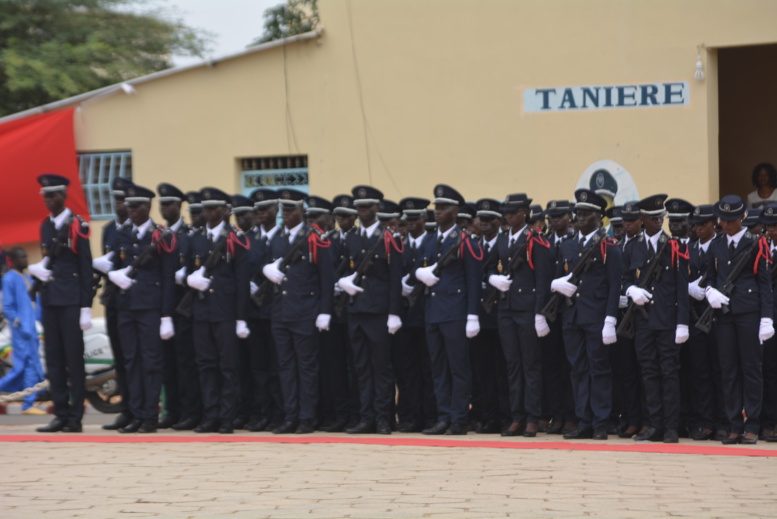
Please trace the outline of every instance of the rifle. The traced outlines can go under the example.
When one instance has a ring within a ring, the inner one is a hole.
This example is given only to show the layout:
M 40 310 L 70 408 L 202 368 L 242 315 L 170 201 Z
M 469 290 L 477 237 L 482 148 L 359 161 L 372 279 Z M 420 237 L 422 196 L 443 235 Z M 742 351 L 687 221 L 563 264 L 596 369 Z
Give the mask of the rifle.
M 152 253 L 157 249 L 158 242 L 152 241 L 147 247 L 134 257 L 126 276 L 134 280 L 137 275 L 137 270 L 146 266 L 151 258 Z M 117 285 L 108 282 L 102 296 L 105 299 L 116 295 Z M 153 232 L 158 230 L 163 233 L 159 240 L 163 240 L 171 234 L 171 230 L 154 223 L 154 229 L 146 232 Z M 100 278 L 97 279 L 97 287 L 99 287 L 99 282 Z M 97 274 L 95 270 L 93 276 Z M 122 289 L 121 293 L 126 292 Z
M 509 277 L 517 270 L 524 261 L 524 256 L 530 240 L 534 235 L 534 231 L 529 231 L 525 242 L 521 244 L 510 261 L 505 271 Z M 489 291 L 481 303 L 482 306 L 486 313 L 491 313 L 495 304 L 500 300 L 505 299 L 506 294 L 491 285 Z
M 597 250 L 597 246 L 602 239 L 607 237 L 603 234 L 596 233 L 591 237 L 592 245 L 581 255 L 579 260 L 572 269 L 569 279 L 569 283 L 577 284 L 578 278 L 582 273 L 588 270 Z M 555 321 L 558 312 L 558 308 L 563 296 L 568 307 L 574 305 L 571 299 L 557 292 L 553 292 L 544 308 L 541 310 L 541 314 L 550 322 Z
M 374 257 L 380 246 L 385 244 L 385 230 L 383 235 L 377 240 L 373 246 L 365 255 L 362 259 L 355 272 L 353 283 L 358 286 L 364 276 L 372 265 Z M 340 317 L 347 304 L 353 304 L 353 297 L 344 292 L 337 295 L 337 299 L 334 305 L 334 312 L 336 316 Z M 393 234 L 395 238 L 399 236 L 398 232 Z M 344 263 L 348 258 L 343 258 Z M 339 277 L 334 278 L 339 280 Z
M 461 243 L 466 236 L 465 231 L 460 231 L 460 237 L 456 244 L 447 251 L 437 262 L 435 267 L 432 272 L 433 275 L 438 276 L 442 270 L 456 259 L 458 258 L 458 253 Z M 413 307 L 423 291 L 425 295 L 429 293 L 429 287 L 428 287 L 422 283 L 416 282 L 411 293 L 407 297 L 409 305 L 409 309 Z M 414 271 L 410 277 L 415 278 Z
M 221 260 L 221 255 L 226 247 L 227 241 L 232 228 L 225 224 L 219 236 L 219 240 L 208 256 L 203 266 L 206 274 L 217 266 Z M 187 318 L 191 318 L 191 307 L 195 296 L 204 297 L 200 291 L 189 286 L 189 290 L 186 292 L 176 308 L 177 313 Z
M 735 264 L 719 290 L 725 296 L 730 296 L 735 287 L 734 282 L 750 261 L 752 253 L 758 248 L 760 240 L 755 240 L 746 254 L 742 254 Z M 709 333 L 711 331 L 716 309 L 708 306 L 695 324 L 695 327 L 705 333 Z M 727 305 L 722 305 L 720 310 L 724 314 L 731 312 Z
M 625 338 L 630 339 L 635 336 L 634 312 L 638 310 L 645 319 L 649 318 L 646 310 L 643 306 L 637 305 L 632 301 L 625 312 L 617 329 L 616 334 Z M 675 238 L 670 238 L 665 241 L 654 257 L 654 261 L 648 267 L 638 283 L 638 288 L 645 289 L 653 282 L 654 278 L 658 279 L 660 276 L 660 259 L 669 242 Z
M 52 239 L 51 244 L 42 258 L 50 258 L 46 268 L 52 271 L 56 260 L 62 252 L 64 247 L 69 246 L 69 231 L 75 217 L 71 215 L 63 224 Z M 34 278 L 33 283 L 28 292 L 32 301 L 36 301 L 36 296 L 44 284 L 40 279 Z M 79 221 L 82 221 L 79 216 Z
M 328 239 L 330 233 L 322 234 L 315 226 L 310 226 L 309 230 L 302 239 L 297 240 L 287 252 L 279 264 L 279 270 L 283 270 L 289 265 L 295 262 L 300 258 L 302 254 L 301 250 L 303 245 L 307 244 L 311 232 L 314 232 L 324 239 Z M 265 278 L 259 286 L 257 291 L 250 297 L 259 308 L 264 304 L 265 299 L 270 289 L 277 286 L 268 279 Z M 253 276 L 257 276 L 263 267 L 261 264 Z

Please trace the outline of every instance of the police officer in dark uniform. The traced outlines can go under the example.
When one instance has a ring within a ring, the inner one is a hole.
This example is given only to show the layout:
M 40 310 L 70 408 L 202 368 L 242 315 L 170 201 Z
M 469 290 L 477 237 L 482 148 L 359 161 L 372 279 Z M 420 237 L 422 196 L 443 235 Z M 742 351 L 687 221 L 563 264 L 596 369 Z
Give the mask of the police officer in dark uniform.
M 196 191 L 190 191 L 185 194 L 190 217 L 191 227 L 194 230 L 203 228 L 206 224 L 204 208 L 202 201 L 202 196 L 200 192 Z
M 668 195 L 654 195 L 641 200 L 638 204 L 645 232 L 626 252 L 623 280 L 624 293 L 632 302 L 646 310 L 635 315 L 635 333 L 634 342 L 641 371 L 650 426 L 647 430 L 635 436 L 636 441 L 662 441 L 666 443 L 678 443 L 680 403 L 679 358 L 680 346 L 689 338 L 688 264 L 687 246 L 668 236 L 661 230 L 666 212 L 664 204 Z M 660 261 L 656 273 L 647 288 L 640 288 L 641 278 L 654 261 Z
M 467 340 L 476 336 L 480 330 L 478 310 L 481 292 L 483 251 L 477 242 L 461 232 L 455 225 L 459 208 L 466 202 L 459 192 L 447 185 L 439 184 L 434 188 L 435 218 L 438 228 L 435 236 L 424 243 L 421 255 L 423 265 L 415 270 L 416 278 L 430 288 L 425 300 L 427 344 L 429 348 L 438 407 L 438 422 L 432 427 L 422 430 L 424 434 L 462 435 L 467 433 L 468 409 L 471 389 L 471 367 Z M 446 257 L 452 260 L 439 266 L 440 270 L 435 274 L 436 265 Z M 453 248 L 454 252 L 447 256 L 448 251 Z
M 328 330 L 331 318 L 332 296 L 334 281 L 334 269 L 328 248 L 330 244 L 303 222 L 305 193 L 291 189 L 283 189 L 279 194 L 284 225 L 283 230 L 276 233 L 270 243 L 269 262 L 263 268 L 263 275 L 276 285 L 272 306 L 272 329 L 278 357 L 280 382 L 284 401 L 284 422 L 271 432 L 277 434 L 308 434 L 314 431 L 318 399 L 319 371 L 317 330 Z M 304 240 L 294 258 L 288 257 L 290 252 L 300 240 Z
M 564 342 L 571 369 L 571 377 L 578 424 L 576 429 L 564 434 L 565 439 L 593 438 L 599 440 L 608 439 L 606 425 L 610 415 L 612 403 L 612 378 L 607 345 L 616 343 L 615 325 L 619 299 L 622 259 L 620 250 L 601 227 L 601 220 L 606 208 L 606 200 L 591 190 L 579 189 L 575 192 L 575 212 L 579 231 L 574 238 L 562 242 L 558 248 L 557 277 L 551 284 L 551 289 L 573 300 L 573 306 L 563 305 L 563 330 Z M 597 247 L 591 261 L 578 278 L 577 286 L 569 281 L 572 270 L 589 247 Z
M 712 308 L 720 309 L 726 304 L 728 312 L 719 311 L 713 331 L 717 337 L 726 409 L 731 426 L 728 436 L 721 441 L 725 444 L 743 443 L 748 445 L 757 443 L 760 426 L 760 416 L 763 398 L 762 347 L 763 343 L 774 336 L 772 290 L 768 261 L 769 246 L 765 239 L 758 239 L 742 226 L 746 211 L 745 204 L 741 198 L 735 195 L 726 195 L 714 205 L 714 214 L 718 217 L 724 234 L 710 244 L 707 256 L 707 279 L 706 298 Z M 745 267 L 733 281 L 735 287 L 728 297 L 720 291 L 741 256 L 746 254 Z
M 689 425 L 691 438 L 698 441 L 714 438 L 720 441 L 726 437 L 729 426 L 724 404 L 722 382 L 717 340 L 714 333 L 706 333 L 693 326 L 708 307 L 705 297 L 705 289 L 707 274 L 707 257 L 710 245 L 716 239 L 715 230 L 717 220 L 711 204 L 695 206 L 688 220 L 698 238 L 689 245 L 689 289 L 691 316 L 690 337 L 688 343 L 689 408 L 695 413 Z
M 529 229 L 527 222 L 530 212 L 531 199 L 523 193 L 507 195 L 504 205 L 505 219 L 511 227 L 508 233 L 502 234 L 497 241 L 497 264 L 492 263 L 486 273 L 487 282 L 505 295 L 500 298 L 498 320 L 501 343 L 507 365 L 507 373 L 509 385 L 511 424 L 501 432 L 503 436 L 523 435 L 529 437 L 536 436 L 541 411 L 542 393 L 542 372 L 540 339 L 550 332 L 546 319 L 540 312 L 548 302 L 550 282 L 552 275 L 549 251 L 550 245 L 540 233 Z M 514 269 L 516 254 L 521 254 Z
M 201 189 L 202 202 L 205 209 L 207 226 L 190 236 L 190 253 L 187 284 L 199 293 L 193 300 L 191 309 L 196 357 L 201 383 L 203 406 L 203 420 L 194 430 L 199 433 L 216 432 L 229 435 L 234 431 L 233 422 L 236 416 L 239 390 L 239 359 L 238 338 L 246 338 L 250 332 L 247 326 L 250 272 L 249 254 L 250 242 L 246 236 L 238 237 L 234 231 L 224 220 L 229 216 L 231 197 L 222 191 L 210 187 Z
M 116 380 L 121 398 L 120 411 L 114 422 L 110 424 L 105 424 L 101 427 L 106 430 L 116 430 L 126 426 L 132 421 L 133 417 L 129 408 L 129 396 L 127 388 L 127 377 L 124 358 L 118 331 L 118 311 L 116 307 L 116 291 L 106 281 L 101 301 L 105 307 L 105 315 L 106 329 L 110 342 L 116 376 Z M 112 189 L 111 194 L 116 218 L 105 224 L 102 230 L 102 244 L 103 256 L 93 259 L 93 265 L 94 269 L 105 274 L 110 271 L 113 265 L 111 260 L 116 252 L 115 241 L 119 230 L 128 223 L 128 215 L 125 201 L 126 189 L 133 183 L 122 177 L 116 177 L 112 183 Z
M 420 252 L 425 242 L 431 235 L 425 229 L 429 199 L 417 197 L 407 197 L 400 200 L 399 204 L 407 225 L 407 233 L 403 258 L 403 276 L 402 280 L 403 312 L 401 316 L 403 325 L 399 332 L 400 354 L 396 363 L 396 369 L 402 372 L 406 378 L 405 399 L 405 417 L 400 416 L 398 427 L 399 432 L 419 432 L 437 422 L 437 414 L 430 360 L 426 340 L 424 318 L 424 306 L 422 298 L 415 299 L 411 307 L 409 297 L 414 288 L 408 284 L 412 273 L 420 264 Z
M 360 233 L 349 235 L 345 242 L 346 255 L 351 259 L 345 275 L 336 282 L 345 293 L 339 297 L 350 297 L 347 307 L 350 342 L 357 376 L 360 405 L 359 422 L 353 427 L 345 429 L 347 433 L 354 434 L 372 433 L 391 434 L 391 425 L 394 420 L 391 403 L 394 396 L 394 381 L 392 368 L 391 337 L 402 327 L 401 312 L 402 242 L 376 218 L 383 195 L 380 191 L 369 186 L 355 186 L 352 191 L 360 225 Z M 398 213 L 388 213 L 387 219 L 395 218 Z
M 510 412 L 506 363 L 500 340 L 498 326 L 498 308 L 496 304 L 490 306 L 487 311 L 483 303 L 479 309 L 480 332 L 470 342 L 470 355 L 473 372 L 473 378 L 480 390 L 480 412 L 479 423 L 475 431 L 480 434 L 489 434 L 500 433 L 505 425 L 509 423 Z M 480 244 L 484 254 L 483 267 L 484 272 L 497 265 L 499 260 L 497 245 L 503 215 L 500 211 L 500 204 L 496 199 L 485 198 L 478 200 L 475 204 L 480 233 Z M 481 301 L 490 291 L 483 290 Z
M 765 342 L 763 353 L 763 400 L 761 416 L 761 429 L 759 437 L 769 442 L 777 442 L 777 349 L 775 345 L 777 340 L 773 337 Z M 770 203 L 762 208 L 760 215 L 760 221 L 763 225 L 763 234 L 768 239 L 773 261 L 777 247 L 777 203 Z M 777 269 L 771 267 L 770 274 L 772 282 L 772 293 L 774 294 L 777 284 Z M 748 218 L 751 211 L 749 209 Z
M 570 378 L 570 368 L 564 347 L 561 318 L 548 323 L 551 332 L 540 339 L 542 347 L 542 380 L 543 390 L 542 415 L 545 420 L 540 420 L 540 432 L 544 428 L 548 434 L 560 434 L 574 430 L 577 426 L 577 422 Z M 554 273 L 557 267 L 558 250 L 562 242 L 574 236 L 574 232 L 571 227 L 572 205 L 568 200 L 550 200 L 547 205 L 545 213 L 549 216 L 550 224 L 546 237 L 549 243 Z
M 28 267 L 29 273 L 43 284 L 40 289 L 43 327 L 46 336 L 45 345 L 47 376 L 50 383 L 49 391 L 54 404 L 55 417 L 50 424 L 37 428 L 37 432 L 81 432 L 85 386 L 84 350 L 83 331 L 91 328 L 92 279 L 92 260 L 89 242 L 89 228 L 87 223 L 65 206 L 69 178 L 54 174 L 44 174 L 37 177 L 46 206 L 51 214 L 40 224 L 41 241 L 44 257 L 42 261 Z
M 272 295 L 268 294 L 262 300 L 260 307 L 253 300 L 250 304 L 248 324 L 251 331 L 248 340 L 251 353 L 251 368 L 255 389 L 255 397 L 260 404 L 260 415 L 250 417 L 245 429 L 253 432 L 262 431 L 271 431 L 283 422 L 283 402 L 278 374 L 278 358 L 271 329 Z M 251 192 L 250 197 L 254 205 L 254 214 L 255 232 L 251 234 L 250 269 L 252 274 L 251 291 L 255 293 L 262 278 L 261 269 L 267 261 L 270 241 L 281 230 L 276 221 L 278 209 L 278 191 L 266 188 L 260 188 Z
M 171 338 L 175 333 L 172 318 L 174 307 L 174 275 L 178 262 L 175 239 L 171 232 L 156 225 L 149 217 L 151 200 L 155 195 L 153 191 L 134 184 L 126 189 L 126 200 L 131 226 L 124 227 L 117 236 L 116 243 L 118 254 L 113 257 L 114 269 L 108 273 L 109 280 L 120 289 L 117 299 L 119 334 L 127 372 L 130 400 L 129 404 L 134 420 L 118 431 L 124 433 L 152 433 L 157 431 L 158 409 L 162 382 L 163 358 L 162 341 Z

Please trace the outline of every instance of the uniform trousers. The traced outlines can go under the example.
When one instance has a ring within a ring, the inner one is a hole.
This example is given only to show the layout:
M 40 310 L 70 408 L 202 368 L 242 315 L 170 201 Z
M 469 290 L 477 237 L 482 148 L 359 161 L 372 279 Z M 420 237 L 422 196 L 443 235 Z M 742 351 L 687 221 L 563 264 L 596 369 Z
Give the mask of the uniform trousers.
M 677 429 L 679 425 L 680 400 L 679 360 L 680 346 L 674 343 L 676 329 L 662 330 L 650 329 L 643 317 L 636 315 L 635 320 L 635 335 L 634 342 L 641 371 L 649 420 L 649 425 L 659 430 L 670 429 Z
M 178 419 L 181 414 L 180 390 L 176 348 L 176 337 L 179 329 L 175 328 L 176 336 L 162 341 L 163 359 L 163 369 L 162 376 L 164 391 L 164 415 Z
M 490 422 L 503 423 L 510 416 L 509 393 L 505 358 L 503 353 L 498 329 L 494 328 L 482 328 L 476 337 L 470 340 L 470 352 L 473 374 L 473 410 L 476 406 L 475 401 L 475 386 L 480 387 L 480 392 L 478 404 L 479 410 L 478 419 L 484 424 Z
M 278 373 L 284 404 L 284 421 L 295 422 L 301 420 L 315 420 L 318 399 L 319 369 L 318 337 L 314 319 L 304 321 L 272 322 L 272 331 L 278 359 Z
M 617 342 L 611 350 L 611 363 L 613 370 L 613 395 L 615 408 L 621 425 L 640 427 L 643 421 L 643 411 L 642 407 L 643 397 L 641 374 L 634 345 L 634 340 L 618 337 Z
M 132 415 L 137 419 L 157 422 L 159 403 L 162 382 L 163 360 L 163 347 L 159 332 L 161 317 L 161 313 L 159 309 L 145 310 L 119 310 L 118 317 L 118 328 L 126 365 L 127 379 L 130 397 L 129 405 Z
M 587 428 L 594 427 L 606 427 L 612 409 L 612 377 L 608 346 L 602 343 L 602 324 L 586 324 L 564 323 L 563 328 L 564 345 L 570 365 L 570 377 L 579 427 Z
M 535 328 L 533 311 L 516 311 L 499 309 L 498 324 L 501 343 L 506 362 L 509 388 L 510 412 L 512 421 L 516 423 L 538 423 L 542 410 L 542 352 Z
M 49 391 L 54 405 L 54 415 L 69 422 L 80 422 L 82 418 L 85 393 L 85 374 L 83 333 L 79 326 L 80 312 L 79 306 L 44 306 L 42 308 L 42 319 L 45 336 L 45 352 L 47 377 L 50 383 Z
M 763 347 L 759 342 L 758 335 L 760 317 L 757 312 L 733 315 L 730 311 L 728 314 L 719 314 L 717 322 L 713 330 L 717 338 L 726 411 L 731 425 L 731 433 L 742 434 L 743 432 L 758 433 L 760 429 L 760 416 L 763 398 L 763 374 L 762 369 Z M 743 408 L 747 418 L 746 423 L 742 413 Z
M 391 359 L 391 336 L 388 332 L 387 325 L 387 314 L 349 313 L 348 320 L 350 343 L 353 354 L 354 366 L 358 379 L 358 386 L 360 406 L 360 419 L 366 421 L 373 421 L 377 419 L 391 420 L 391 403 L 394 397 L 394 383 Z
M 319 416 L 323 422 L 332 422 L 338 419 L 348 419 L 350 412 L 350 383 L 348 366 L 349 346 L 348 328 L 347 322 L 337 321 L 333 319 L 329 331 L 320 332 L 320 385 Z
M 236 415 L 239 387 L 239 358 L 237 337 L 235 333 L 236 324 L 234 320 L 230 320 L 210 322 L 195 319 L 193 323 L 194 345 L 201 386 L 203 409 L 203 421 L 211 421 L 232 422 Z
M 404 327 L 400 329 L 401 336 L 402 354 L 400 358 L 401 365 L 399 367 L 406 375 L 407 386 L 405 398 L 407 413 L 407 418 L 400 417 L 400 421 L 413 422 L 432 425 L 437 421 L 437 408 L 429 352 L 427 347 L 425 331 L 423 327 L 412 326 Z
M 773 337 L 764 343 L 763 352 L 763 400 L 761 416 L 761 424 L 762 428 L 775 429 L 777 426 L 777 338 Z
M 178 392 L 180 407 L 179 416 L 182 420 L 187 418 L 199 421 L 202 414 L 202 397 L 200 379 L 196 359 L 196 353 L 194 344 L 192 319 L 176 314 L 173 318 L 175 330 L 175 335 L 173 339 L 175 346 L 175 356 L 177 368 Z
M 426 324 L 426 334 L 430 357 L 438 410 L 438 421 L 466 425 L 468 421 L 468 410 L 471 388 L 471 370 L 468 341 L 466 334 L 466 319 L 455 321 Z
M 576 422 L 574 402 L 570 380 L 570 368 L 564 347 L 561 319 L 548 323 L 551 332 L 540 340 L 542 355 L 542 417 L 548 419 L 552 419 L 557 423 Z
M 690 336 L 688 343 L 688 362 L 690 370 L 690 389 L 689 396 L 690 408 L 694 410 L 694 421 L 690 425 L 709 429 L 726 428 L 729 420 L 726 416 L 722 385 L 721 372 L 716 337 L 713 333 L 707 334 L 691 326 Z
M 254 403 L 249 413 L 250 418 L 260 419 L 265 418 L 271 421 L 280 421 L 283 417 L 283 402 L 278 374 L 278 362 L 277 353 L 271 331 L 271 321 L 267 319 L 249 319 L 248 325 L 251 332 L 247 340 L 250 372 L 253 384 L 252 388 L 253 392 L 250 399 Z
M 118 309 L 114 306 L 105 306 L 105 321 L 113 358 L 117 384 L 121 396 L 120 413 L 131 416 L 129 405 L 130 400 L 127 381 L 126 363 L 121 345 L 120 335 L 118 328 Z

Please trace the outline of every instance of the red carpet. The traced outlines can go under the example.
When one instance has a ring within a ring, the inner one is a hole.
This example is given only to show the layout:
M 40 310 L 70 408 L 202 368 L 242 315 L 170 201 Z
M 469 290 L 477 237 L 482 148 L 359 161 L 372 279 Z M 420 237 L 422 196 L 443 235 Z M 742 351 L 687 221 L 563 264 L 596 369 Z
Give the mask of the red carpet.
M 543 449 L 576 451 L 631 452 L 735 456 L 777 457 L 777 450 L 760 449 L 741 446 L 724 446 L 709 442 L 688 444 L 638 443 L 628 444 L 553 442 L 509 441 L 475 441 L 417 438 L 365 437 L 279 436 L 252 436 L 230 435 L 194 436 L 140 435 L 93 436 L 85 435 L 53 434 L 49 435 L 0 435 L 0 442 L 47 442 L 70 443 L 213 443 L 218 442 L 231 443 L 274 443 L 319 444 L 327 443 L 396 446 L 480 448 L 544 450 Z

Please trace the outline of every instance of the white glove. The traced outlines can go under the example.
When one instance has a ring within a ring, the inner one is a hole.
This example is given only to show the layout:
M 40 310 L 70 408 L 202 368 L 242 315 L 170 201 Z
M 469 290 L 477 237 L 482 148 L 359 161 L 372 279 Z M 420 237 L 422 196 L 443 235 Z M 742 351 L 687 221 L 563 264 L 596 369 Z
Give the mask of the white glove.
M 639 306 L 643 306 L 652 299 L 652 294 L 646 290 L 633 285 L 627 289 L 626 294 L 629 297 Z
M 187 269 L 185 265 L 175 272 L 175 283 L 179 285 L 185 285 L 186 275 Z
M 699 301 L 704 300 L 705 296 L 705 290 L 699 286 L 701 280 L 701 276 L 699 278 L 692 282 L 688 283 L 688 291 L 690 296 Z
M 430 266 L 418 268 L 416 271 L 416 278 L 427 286 L 430 287 L 434 286 L 435 284 L 439 282 L 440 278 L 433 274 L 433 270 L 436 265 L 436 263 Z
M 546 320 L 545 316 L 540 314 L 535 314 L 535 330 L 538 337 L 544 337 L 550 333 L 550 329 Z
M 408 279 L 409 281 L 410 274 L 406 274 L 401 280 L 402 287 L 402 291 L 401 292 L 402 296 L 408 296 L 412 293 L 413 289 L 413 287 L 407 284 Z
M 775 335 L 775 330 L 773 324 L 773 320 L 770 318 L 761 318 L 760 322 L 759 331 L 759 338 L 760 344 L 762 344 L 769 339 Z
M 466 330 L 466 334 L 467 338 L 473 338 L 478 334 L 480 330 L 479 319 L 477 315 L 472 314 L 467 316 Z
M 707 287 L 705 292 L 707 300 L 712 308 L 716 309 L 720 309 L 722 305 L 729 305 L 729 298 L 716 289 L 712 287 Z
M 160 337 L 163 341 L 171 338 L 175 335 L 173 322 L 171 317 L 162 317 L 160 324 Z
M 619 296 L 619 303 L 618 307 L 621 309 L 626 308 L 628 305 L 628 297 L 626 296 Z
M 198 270 L 188 276 L 187 277 L 187 285 L 191 287 L 201 292 L 202 292 L 208 289 L 211 283 L 210 279 L 204 276 L 205 271 L 205 267 L 200 267 Z
M 30 274 L 38 279 L 43 282 L 48 282 L 53 272 L 47 268 L 49 262 L 49 258 L 45 257 L 42 261 L 28 266 L 28 270 Z
M 605 345 L 614 344 L 617 340 L 617 338 L 615 326 L 617 322 L 616 318 L 608 315 L 605 319 L 603 328 L 602 333 L 602 340 Z
M 316 319 L 316 323 L 315 324 L 316 328 L 320 331 L 328 331 L 330 326 L 331 314 L 319 314 Z
M 252 296 L 258 291 L 259 287 L 254 281 L 250 281 L 249 284 L 250 295 L 252 295 Z
M 687 341 L 689 337 L 689 329 L 687 325 L 678 324 L 676 328 L 675 343 L 677 344 L 681 344 Z
M 354 296 L 358 293 L 364 292 L 364 289 L 354 284 L 353 281 L 356 276 L 355 272 L 350 275 L 339 279 L 337 285 L 350 296 Z
M 124 268 L 108 272 L 108 277 L 110 281 L 116 285 L 122 290 L 128 290 L 132 286 L 133 282 L 132 278 L 128 277 L 128 273 L 132 271 L 130 266 Z
M 567 274 L 569 275 L 563 277 L 552 280 L 551 285 L 551 291 L 560 293 L 568 297 L 574 295 L 577 290 L 577 286 L 567 281 L 571 278 L 572 274 Z
M 512 284 L 512 280 L 507 276 L 495 274 L 489 276 L 488 283 L 492 286 L 496 288 L 501 292 L 507 292 Z
M 91 318 L 91 308 L 87 307 L 83 307 L 80 311 L 80 316 L 79 323 L 81 331 L 86 331 L 92 327 Z M 773 328 L 772 333 L 773 335 Z
M 264 266 L 262 270 L 265 277 L 275 284 L 280 284 L 284 278 L 284 274 L 280 271 L 279 266 L 281 261 L 281 257 L 275 261 Z
M 236 320 L 236 334 L 238 338 L 243 339 L 247 338 L 250 334 L 250 331 L 245 320 Z
M 106 274 L 113 268 L 113 264 L 111 260 L 114 255 L 114 251 L 112 251 L 104 255 L 93 259 L 92 264 L 93 268 L 98 271 Z
M 402 322 L 399 316 L 391 314 L 389 314 L 387 324 L 389 334 L 394 335 L 402 326 Z

